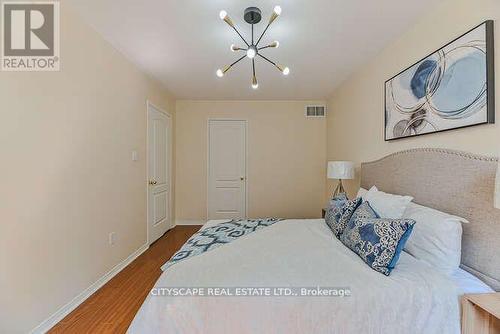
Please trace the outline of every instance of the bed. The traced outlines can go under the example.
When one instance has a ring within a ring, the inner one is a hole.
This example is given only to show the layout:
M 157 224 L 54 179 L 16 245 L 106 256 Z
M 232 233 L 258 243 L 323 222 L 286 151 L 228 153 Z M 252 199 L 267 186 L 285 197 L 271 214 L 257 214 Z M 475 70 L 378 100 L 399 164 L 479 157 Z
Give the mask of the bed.
M 435 149 L 415 149 L 394 154 L 374 162 L 362 164 L 361 185 L 366 189 L 376 184 L 379 189 L 395 194 L 412 194 L 415 202 L 466 218 L 471 223 L 464 225 L 461 268 L 449 277 L 431 269 L 427 264 L 403 252 L 396 267 L 390 276 L 384 276 L 368 267 L 359 257 L 341 243 L 331 232 L 322 219 L 284 220 L 213 250 L 177 263 L 165 270 L 155 285 L 156 293 L 164 288 L 205 287 L 309 287 L 312 293 L 316 287 L 335 288 L 350 294 L 339 296 L 287 296 L 277 297 L 255 296 L 251 297 L 223 296 L 167 296 L 150 293 L 129 328 L 130 333 L 436 333 L 460 333 L 460 316 L 459 297 L 465 293 L 483 293 L 500 290 L 500 259 L 493 255 L 497 252 L 500 235 L 500 210 L 493 209 L 493 188 L 497 159 L 454 151 Z M 221 222 L 210 220 L 204 228 Z

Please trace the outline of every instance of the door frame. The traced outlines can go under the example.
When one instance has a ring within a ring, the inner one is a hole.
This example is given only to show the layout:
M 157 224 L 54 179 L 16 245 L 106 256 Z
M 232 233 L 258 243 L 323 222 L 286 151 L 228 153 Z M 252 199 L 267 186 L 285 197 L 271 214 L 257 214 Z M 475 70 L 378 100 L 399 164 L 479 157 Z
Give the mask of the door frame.
M 169 207 L 168 218 L 170 223 L 173 223 L 172 206 L 172 160 L 173 156 L 172 152 L 173 148 L 173 120 L 171 114 L 150 101 L 151 100 L 146 100 L 146 178 L 145 182 L 146 186 L 146 205 L 147 216 L 146 223 L 146 237 L 148 246 L 151 245 L 149 234 L 150 217 L 149 188 L 149 183 L 150 177 L 149 173 L 150 169 L 149 134 L 150 127 L 149 116 L 149 112 L 151 108 L 153 108 L 158 111 L 165 115 L 169 120 L 169 141 L 168 145 L 169 149 L 168 156 L 168 177 L 169 181 L 168 188 L 169 195 L 168 196 L 168 203 Z M 175 221 L 172 227 L 175 227 Z
M 240 118 L 210 118 L 210 116 L 207 120 L 207 176 L 207 206 L 206 210 L 207 214 L 207 220 L 211 218 L 209 217 L 210 207 L 210 123 L 214 121 L 237 121 L 244 122 L 245 128 L 245 184 L 245 204 L 244 217 L 241 218 L 248 219 L 248 205 L 249 201 L 248 196 L 248 188 L 249 183 L 248 172 L 248 120 Z

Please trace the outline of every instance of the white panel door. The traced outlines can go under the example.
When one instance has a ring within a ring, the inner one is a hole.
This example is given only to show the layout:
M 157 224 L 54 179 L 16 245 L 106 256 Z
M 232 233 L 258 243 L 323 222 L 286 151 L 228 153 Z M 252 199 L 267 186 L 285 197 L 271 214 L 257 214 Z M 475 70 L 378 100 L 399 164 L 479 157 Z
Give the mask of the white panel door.
M 246 121 L 234 120 L 209 120 L 209 145 L 208 216 L 209 219 L 227 219 L 246 218 Z
M 158 110 L 153 106 L 149 104 L 148 109 L 148 180 L 148 238 L 149 244 L 153 243 L 168 230 L 173 227 L 170 215 L 170 200 L 171 194 L 170 177 L 171 137 L 171 121 L 168 115 Z

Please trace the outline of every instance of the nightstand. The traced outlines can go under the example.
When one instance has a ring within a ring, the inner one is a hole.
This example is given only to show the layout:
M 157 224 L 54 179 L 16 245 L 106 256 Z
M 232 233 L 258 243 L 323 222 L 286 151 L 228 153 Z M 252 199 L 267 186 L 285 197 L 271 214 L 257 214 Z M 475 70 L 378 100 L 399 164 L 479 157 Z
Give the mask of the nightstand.
M 488 293 L 486 294 L 467 294 L 462 297 L 462 334 L 495 334 L 500 333 L 500 293 Z
M 322 210 L 322 218 L 324 219 L 326 215 L 326 210 L 324 207 Z

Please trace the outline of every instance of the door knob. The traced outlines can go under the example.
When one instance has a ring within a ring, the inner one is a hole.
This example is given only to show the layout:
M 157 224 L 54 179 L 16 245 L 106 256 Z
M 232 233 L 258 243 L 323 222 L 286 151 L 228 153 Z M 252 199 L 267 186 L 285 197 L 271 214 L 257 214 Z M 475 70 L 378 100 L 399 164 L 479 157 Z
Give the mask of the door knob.
M 240 177 L 241 182 L 242 181 L 246 179 L 244 177 Z
M 157 181 L 151 180 L 149 182 L 150 185 L 156 185 L 157 183 Z

